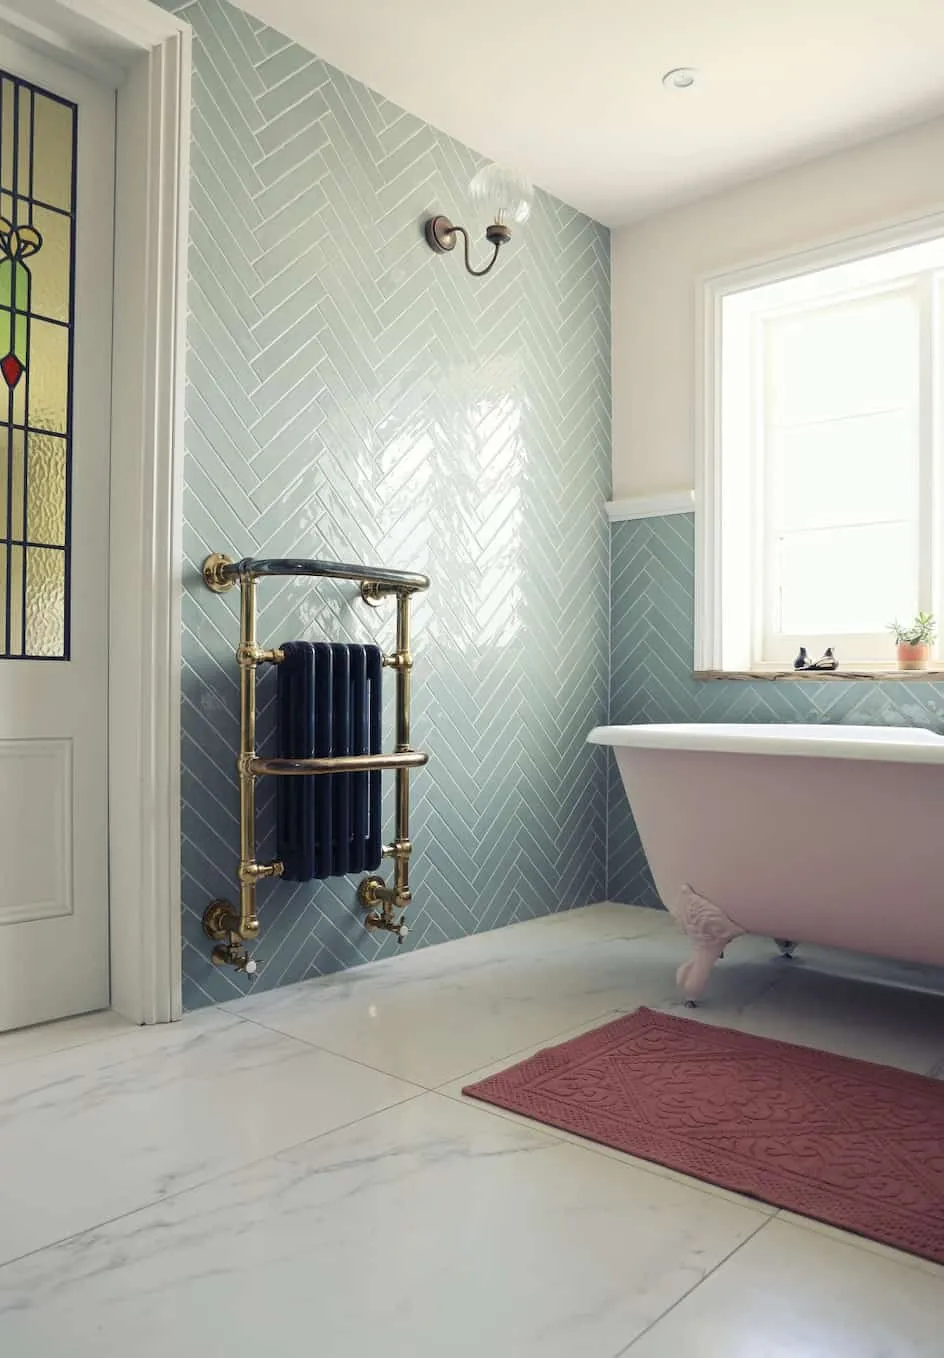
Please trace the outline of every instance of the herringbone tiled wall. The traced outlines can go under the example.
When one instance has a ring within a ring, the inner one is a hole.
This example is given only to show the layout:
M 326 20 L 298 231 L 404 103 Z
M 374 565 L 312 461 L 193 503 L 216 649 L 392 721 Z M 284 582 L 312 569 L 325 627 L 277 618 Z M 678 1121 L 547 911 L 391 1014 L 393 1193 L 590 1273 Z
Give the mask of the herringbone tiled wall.
M 183 773 L 185 1005 L 234 997 L 247 983 L 210 965 L 199 919 L 210 897 L 231 892 L 238 843 L 234 759 L 237 739 L 236 597 L 208 594 L 198 579 L 199 564 L 210 549 L 242 554 L 326 556 L 423 570 L 434 584 L 415 612 L 415 735 L 432 760 L 415 780 L 413 947 L 603 898 L 605 886 L 605 760 L 584 743 L 588 728 L 605 719 L 607 698 L 608 541 L 602 508 L 609 489 L 609 250 L 606 230 L 545 194 L 488 279 L 469 279 L 456 256 L 434 257 L 421 238 L 422 221 L 435 209 L 469 219 L 467 186 L 481 158 L 221 0 L 174 6 L 194 26 L 195 52 L 185 526 Z M 263 884 L 260 987 L 271 987 L 367 960 L 395 946 L 365 932 L 350 880 L 319 885 Z M 298 637 L 390 641 L 391 609 L 368 610 L 346 589 L 263 583 L 260 638 L 265 644 Z M 263 855 L 271 854 L 272 788 L 262 788 Z M 271 675 L 261 725 L 272 730 Z
M 710 722 L 798 722 L 917 725 L 944 732 L 944 691 L 932 682 L 759 682 L 694 680 L 693 671 L 694 515 L 686 514 L 617 523 L 612 526 L 611 694 L 610 721 L 615 723 L 699 721 Z M 659 904 L 613 759 L 610 754 L 608 898 L 650 905 Z

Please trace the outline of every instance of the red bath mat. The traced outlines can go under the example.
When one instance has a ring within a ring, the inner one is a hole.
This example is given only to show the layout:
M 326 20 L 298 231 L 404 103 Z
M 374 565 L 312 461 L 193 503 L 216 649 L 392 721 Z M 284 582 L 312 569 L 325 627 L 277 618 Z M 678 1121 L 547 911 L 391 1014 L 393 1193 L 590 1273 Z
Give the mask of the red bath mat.
M 550 1049 L 464 1090 L 470 1096 L 715 1184 L 944 1264 L 944 1082 L 885 1067 L 643 1009 Z

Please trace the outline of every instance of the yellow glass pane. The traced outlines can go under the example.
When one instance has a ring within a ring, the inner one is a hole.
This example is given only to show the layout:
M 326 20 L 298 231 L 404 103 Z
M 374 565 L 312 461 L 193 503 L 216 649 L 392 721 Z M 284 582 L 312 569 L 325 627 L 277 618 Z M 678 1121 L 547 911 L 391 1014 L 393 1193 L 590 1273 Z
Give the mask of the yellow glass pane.
M 65 553 L 54 549 L 27 548 L 26 628 L 26 651 L 27 655 L 54 657 L 64 655 L 65 625 Z
M 11 79 L 4 77 L 0 81 L 0 186 L 5 189 L 12 189 L 14 170 L 14 111 L 15 88 Z M 8 215 L 5 211 L 3 215 Z
M 59 433 L 66 433 L 68 381 L 68 331 L 66 327 L 33 318 L 30 329 L 30 349 L 28 370 L 29 388 L 29 425 L 34 428 Z
M 70 268 L 71 220 L 61 214 L 36 206 L 33 215 L 33 223 L 42 235 L 42 248 L 28 260 L 28 265 L 32 278 L 31 303 L 34 314 L 64 321 L 69 320 L 70 290 Z
M 7 510 L 9 481 L 8 476 L 8 457 L 12 455 L 12 539 L 23 539 L 24 436 L 22 430 L 14 430 L 11 439 L 8 427 L 1 427 L 0 432 L 0 536 L 6 538 L 8 522 Z
M 31 90 L 21 85 L 18 91 L 18 114 L 16 126 L 18 158 L 17 174 L 18 178 L 18 190 L 20 194 L 28 193 L 30 181 L 30 140 L 32 116 L 31 101 Z
M 23 653 L 23 609 L 22 605 L 24 556 L 24 549 L 20 546 L 12 546 L 8 549 L 10 609 L 11 645 L 10 654 L 19 655 Z
M 33 195 L 39 200 L 68 211 L 72 209 L 73 130 L 74 126 L 73 108 L 43 94 L 36 93 L 34 103 L 33 170 Z
M 27 519 L 29 541 L 35 543 L 65 545 L 66 509 L 66 439 L 34 433 L 28 434 L 28 486 Z

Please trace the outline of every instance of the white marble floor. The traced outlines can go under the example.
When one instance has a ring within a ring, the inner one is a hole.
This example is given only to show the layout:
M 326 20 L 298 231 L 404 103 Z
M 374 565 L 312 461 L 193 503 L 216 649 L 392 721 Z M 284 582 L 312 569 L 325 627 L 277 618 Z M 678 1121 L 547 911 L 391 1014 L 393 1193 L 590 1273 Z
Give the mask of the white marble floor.
M 0 1353 L 6 1358 L 183 1358 L 323 1355 L 327 1358 L 538 1358 L 940 1358 L 944 1269 L 461 1098 L 463 1083 L 641 1004 L 676 1008 L 673 972 L 686 949 L 667 917 L 655 912 L 605 905 L 528 923 L 197 1014 L 168 1029 L 131 1029 L 109 1014 L 0 1037 Z M 788 964 L 764 940 L 738 940 L 715 972 L 709 1001 L 692 1016 L 944 1077 L 944 998 L 930 973 L 807 948 Z

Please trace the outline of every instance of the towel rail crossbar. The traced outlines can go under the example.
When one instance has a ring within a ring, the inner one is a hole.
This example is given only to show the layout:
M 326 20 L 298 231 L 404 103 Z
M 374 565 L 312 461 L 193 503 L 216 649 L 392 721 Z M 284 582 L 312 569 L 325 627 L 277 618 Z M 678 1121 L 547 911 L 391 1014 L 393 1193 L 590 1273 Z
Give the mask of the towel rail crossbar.
M 346 564 L 315 559 L 287 558 L 249 558 L 233 561 L 221 554 L 213 554 L 204 563 L 203 574 L 208 587 L 217 591 L 224 590 L 244 580 L 268 577 L 313 577 L 357 582 L 366 587 L 371 597 L 378 598 L 388 594 L 409 594 L 424 591 L 429 587 L 429 578 L 421 574 L 371 566 Z
M 260 879 L 282 876 L 282 862 L 260 863 L 256 860 L 255 782 L 260 775 L 308 776 L 386 769 L 395 770 L 395 839 L 383 852 L 393 860 L 393 884 L 388 886 L 380 876 L 365 876 L 358 888 L 358 900 L 365 909 L 368 928 L 392 931 L 401 942 L 408 931 L 402 912 L 412 899 L 409 883 L 409 861 L 412 850 L 409 825 L 410 769 L 426 765 L 428 754 L 413 749 L 410 742 L 411 654 L 411 596 L 429 587 L 426 575 L 377 567 L 298 558 L 244 558 L 237 561 L 216 552 L 202 564 L 206 587 L 217 593 L 240 587 L 240 640 L 235 654 L 240 674 L 240 749 L 237 761 L 240 797 L 239 909 L 226 900 L 212 900 L 203 917 L 204 931 L 215 944 L 211 960 L 251 974 L 257 968 L 245 945 L 258 937 L 260 927 L 256 909 L 256 888 Z M 395 596 L 397 609 L 395 650 L 384 657 L 384 664 L 396 673 L 396 730 L 394 752 L 368 755 L 344 755 L 293 759 L 259 757 L 256 751 L 256 675 L 259 664 L 282 664 L 284 652 L 258 646 L 256 587 L 258 579 L 281 576 L 321 578 L 359 583 L 362 600 L 372 605 Z
M 423 766 L 429 761 L 427 752 L 410 750 L 400 753 L 385 753 L 373 755 L 353 755 L 317 757 L 301 759 L 279 758 L 255 758 L 249 762 L 250 773 L 257 775 L 299 776 L 357 772 L 362 771 L 407 769 Z

